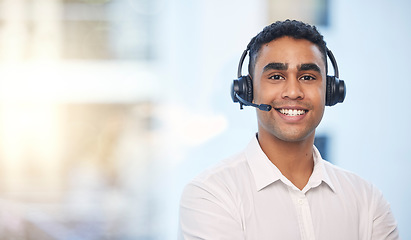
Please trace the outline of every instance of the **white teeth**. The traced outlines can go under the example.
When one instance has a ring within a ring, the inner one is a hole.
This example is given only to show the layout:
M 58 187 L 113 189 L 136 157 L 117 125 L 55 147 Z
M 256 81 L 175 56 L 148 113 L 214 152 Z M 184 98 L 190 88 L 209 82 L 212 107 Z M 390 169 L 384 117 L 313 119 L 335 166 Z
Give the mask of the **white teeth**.
M 290 109 L 279 109 L 279 112 L 285 115 L 290 116 L 296 116 L 305 114 L 305 111 L 304 110 Z

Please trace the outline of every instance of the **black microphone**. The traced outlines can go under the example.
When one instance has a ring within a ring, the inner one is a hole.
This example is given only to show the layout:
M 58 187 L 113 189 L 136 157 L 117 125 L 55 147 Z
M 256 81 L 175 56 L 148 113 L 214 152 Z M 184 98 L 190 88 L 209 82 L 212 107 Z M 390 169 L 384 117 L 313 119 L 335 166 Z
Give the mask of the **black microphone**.
M 239 96 L 236 92 L 235 95 L 236 97 L 240 102 L 241 103 L 240 106 L 242 110 L 242 105 L 249 106 L 251 106 L 259 109 L 260 110 L 265 111 L 269 111 L 273 108 L 272 107 L 271 105 L 263 104 L 258 105 L 247 101 Z

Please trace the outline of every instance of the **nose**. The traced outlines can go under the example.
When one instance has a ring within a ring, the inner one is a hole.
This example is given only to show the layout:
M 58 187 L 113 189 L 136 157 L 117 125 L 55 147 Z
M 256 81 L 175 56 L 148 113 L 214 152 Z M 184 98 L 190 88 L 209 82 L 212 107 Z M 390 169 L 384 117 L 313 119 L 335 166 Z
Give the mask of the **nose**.
M 300 100 L 304 98 L 304 94 L 300 81 L 296 80 L 290 80 L 286 81 L 283 89 L 282 96 L 283 99 Z

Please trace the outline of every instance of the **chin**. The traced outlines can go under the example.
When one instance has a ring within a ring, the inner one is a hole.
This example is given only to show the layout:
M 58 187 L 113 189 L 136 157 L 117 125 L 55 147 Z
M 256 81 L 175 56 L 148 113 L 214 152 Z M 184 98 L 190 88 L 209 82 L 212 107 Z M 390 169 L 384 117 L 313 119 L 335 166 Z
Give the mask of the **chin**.
M 315 130 L 312 131 L 307 132 L 301 131 L 296 131 L 284 133 L 285 132 L 281 133 L 274 134 L 274 136 L 282 141 L 287 142 L 301 142 L 309 140 L 313 140 L 315 135 Z

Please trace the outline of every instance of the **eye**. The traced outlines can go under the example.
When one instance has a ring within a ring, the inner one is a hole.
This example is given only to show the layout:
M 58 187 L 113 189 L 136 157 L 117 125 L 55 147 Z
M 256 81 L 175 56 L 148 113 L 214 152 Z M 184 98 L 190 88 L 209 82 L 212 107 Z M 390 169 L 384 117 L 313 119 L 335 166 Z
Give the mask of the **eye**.
M 269 79 L 275 80 L 279 80 L 286 79 L 284 77 L 278 74 L 277 74 L 270 76 Z
M 317 79 L 314 77 L 309 75 L 305 75 L 303 76 L 299 79 L 307 81 L 313 80 Z

